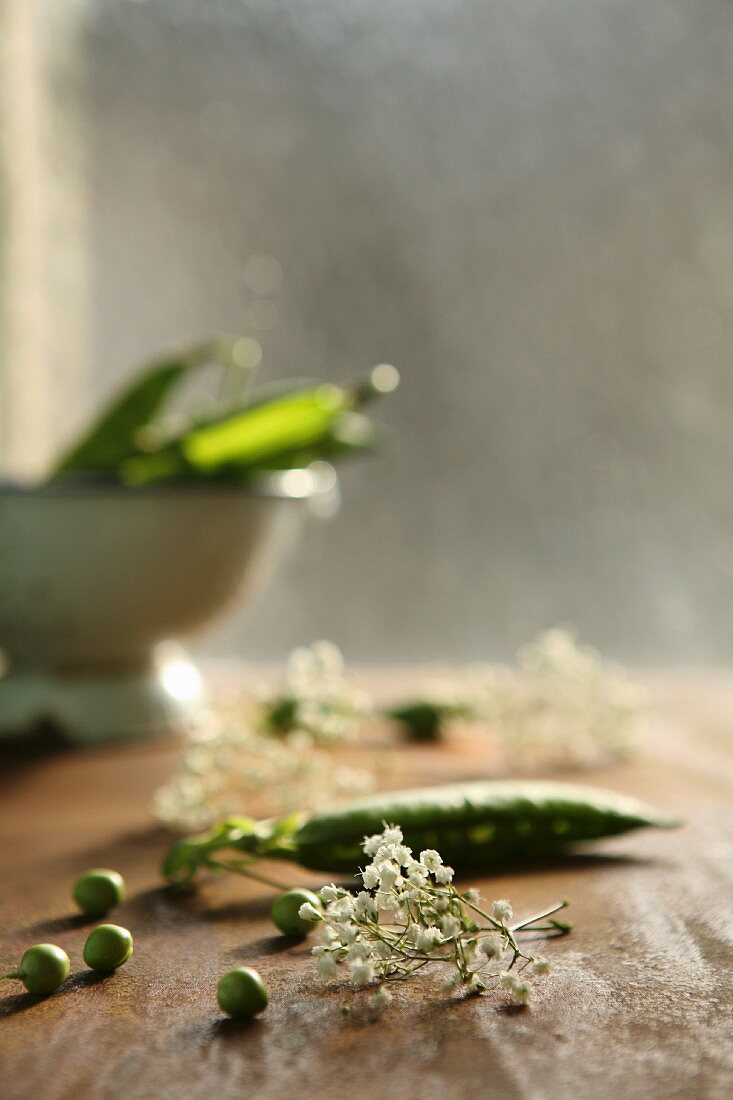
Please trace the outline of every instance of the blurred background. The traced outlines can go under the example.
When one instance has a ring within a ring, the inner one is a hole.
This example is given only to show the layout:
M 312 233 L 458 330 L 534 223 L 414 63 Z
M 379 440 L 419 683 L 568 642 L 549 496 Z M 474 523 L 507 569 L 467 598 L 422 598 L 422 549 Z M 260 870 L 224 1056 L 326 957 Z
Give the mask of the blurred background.
M 334 522 L 313 527 L 271 589 L 245 618 L 234 616 L 200 643 L 205 652 L 279 661 L 291 645 L 325 635 L 354 661 L 505 659 L 540 628 L 565 621 L 609 655 L 644 664 L 729 662 L 733 654 L 733 496 L 729 491 L 733 458 L 733 81 L 733 13 L 725 0 L 318 0 L 0 0 L 0 454 L 4 476 L 33 476 L 144 357 L 216 330 L 245 333 L 262 349 L 262 377 L 348 378 L 383 360 L 399 366 L 404 384 L 379 410 L 391 433 L 385 454 L 343 470 L 343 510 Z

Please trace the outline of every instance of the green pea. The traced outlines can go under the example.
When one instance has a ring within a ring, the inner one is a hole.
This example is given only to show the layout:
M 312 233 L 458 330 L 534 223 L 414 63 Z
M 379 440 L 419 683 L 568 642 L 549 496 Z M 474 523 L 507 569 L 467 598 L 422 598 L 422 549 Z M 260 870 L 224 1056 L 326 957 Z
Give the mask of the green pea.
M 298 915 L 300 907 L 305 903 L 309 903 L 317 909 L 321 909 L 321 902 L 316 894 L 306 889 L 297 888 L 289 890 L 278 897 L 271 906 L 271 917 L 277 928 L 286 936 L 302 938 L 308 935 L 314 928 L 313 921 L 304 920 Z
M 220 1008 L 228 1015 L 245 1018 L 252 1018 L 265 1010 L 269 1000 L 266 986 L 256 970 L 246 967 L 238 967 L 224 974 L 218 983 L 217 998 Z
M 126 962 L 133 953 L 133 937 L 127 929 L 113 924 L 103 924 L 92 930 L 87 939 L 84 947 L 83 956 L 85 962 L 91 969 L 104 973 L 110 973 Z
M 126 888 L 122 876 L 116 871 L 103 868 L 88 870 L 76 880 L 72 893 L 73 899 L 82 913 L 94 917 L 104 916 L 109 910 L 123 902 L 126 896 Z
M 2 976 L 2 978 L 17 979 L 23 983 L 30 994 L 44 996 L 54 992 L 68 977 L 70 970 L 70 961 L 68 955 L 58 946 L 51 944 L 37 944 L 28 949 L 22 957 L 20 964 L 16 970 Z

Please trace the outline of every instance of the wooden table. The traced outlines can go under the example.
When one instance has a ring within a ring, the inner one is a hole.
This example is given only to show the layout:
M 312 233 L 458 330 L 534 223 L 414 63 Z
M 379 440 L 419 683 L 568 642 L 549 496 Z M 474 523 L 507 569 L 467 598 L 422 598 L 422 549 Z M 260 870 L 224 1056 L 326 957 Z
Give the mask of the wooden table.
M 0 962 L 5 970 L 33 942 L 54 940 L 72 955 L 72 977 L 57 995 L 39 1002 L 8 983 L 0 1000 L 0 1094 L 4 1099 L 203 1100 L 248 1097 L 391 1098 L 564 1098 L 731 1098 L 733 1092 L 733 681 L 708 676 L 668 676 L 655 684 L 662 700 L 656 728 L 643 759 L 583 778 L 634 793 L 689 821 L 679 833 L 643 833 L 599 845 L 596 856 L 540 872 L 510 874 L 477 883 L 485 897 L 509 897 L 520 915 L 567 896 L 576 931 L 548 949 L 557 967 L 529 1009 L 511 1008 L 495 992 L 478 999 L 451 1000 L 428 978 L 401 986 L 397 1003 L 380 1018 L 356 1007 L 346 1016 L 340 1006 L 355 995 L 318 985 L 307 948 L 277 936 L 268 918 L 269 891 L 242 881 L 215 881 L 183 899 L 162 888 L 157 869 L 167 838 L 153 826 L 146 807 L 153 788 L 169 773 L 178 749 L 174 744 L 118 747 L 84 753 L 26 754 L 4 750 L 0 762 Z M 131 898 L 112 918 L 132 928 L 137 946 L 131 963 L 110 978 L 94 976 L 80 963 L 86 924 L 72 913 L 68 892 L 75 874 L 95 864 L 120 868 L 129 884 Z M 244 963 L 258 967 L 271 989 L 268 1013 L 248 1026 L 222 1018 L 215 1003 L 216 980 L 226 968 Z M 415 749 L 400 752 L 395 782 L 480 772 L 481 756 Z M 293 871 L 293 881 L 319 883 L 309 875 Z

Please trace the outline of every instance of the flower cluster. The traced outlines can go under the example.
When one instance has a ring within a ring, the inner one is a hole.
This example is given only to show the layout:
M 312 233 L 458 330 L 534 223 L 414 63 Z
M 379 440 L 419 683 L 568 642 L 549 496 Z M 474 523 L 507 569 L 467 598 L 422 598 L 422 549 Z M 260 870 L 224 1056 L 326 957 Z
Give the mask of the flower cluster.
M 175 774 L 154 793 L 151 810 L 161 823 L 170 828 L 185 832 L 200 831 L 229 816 L 248 816 L 254 811 L 273 814 L 318 808 L 373 789 L 375 781 L 371 771 L 350 765 L 335 752 L 314 746 L 311 738 L 297 731 L 275 738 L 257 729 L 240 705 L 228 711 L 221 707 L 200 717 L 198 725 L 190 731 L 190 740 Z
M 291 652 L 286 665 L 282 689 L 274 695 L 265 695 L 261 700 L 263 729 L 281 735 L 299 731 L 317 744 L 332 745 L 355 738 L 361 723 L 371 710 L 367 697 L 353 688 L 346 679 L 344 659 L 338 648 L 330 641 L 318 641 L 307 647 L 298 647 Z
M 596 650 L 579 644 L 572 630 L 557 627 L 542 634 L 518 652 L 516 663 L 510 666 L 474 666 L 452 682 L 430 682 L 419 698 L 387 708 L 385 715 L 397 722 L 408 739 L 415 741 L 440 741 L 468 726 L 482 734 L 495 752 L 497 773 L 595 765 L 606 760 L 627 757 L 637 741 L 648 706 L 647 695 L 622 668 L 604 660 Z
M 476 711 L 487 725 L 489 733 L 496 741 L 506 769 L 516 771 L 541 767 L 590 766 L 604 759 L 628 756 L 638 738 L 641 722 L 648 705 L 646 694 L 621 667 L 604 660 L 595 649 L 579 644 L 572 630 L 555 628 L 546 632 L 518 651 L 516 667 L 486 669 L 474 675 Z
M 550 972 L 548 960 L 525 953 L 517 941 L 522 932 L 564 933 L 570 927 L 550 917 L 565 906 L 563 902 L 527 920 L 514 924 L 511 904 L 505 900 L 493 901 L 490 910 L 482 908 L 477 891 L 458 892 L 452 883 L 454 872 L 434 849 L 423 850 L 415 859 L 398 826 L 386 825 L 382 833 L 365 838 L 363 849 L 372 861 L 361 871 L 364 889 L 354 895 L 331 883 L 320 890 L 322 909 L 306 902 L 299 910 L 300 917 L 320 925 L 320 943 L 311 950 L 318 961 L 318 973 L 325 980 L 335 977 L 345 967 L 353 987 L 378 986 L 371 1001 L 376 1008 L 385 1007 L 393 998 L 385 984 L 409 978 L 431 963 L 442 964 L 447 973 L 444 983 L 445 990 L 463 989 L 467 993 L 481 993 L 493 984 L 505 989 L 515 1004 L 527 1004 L 533 991 L 529 976 L 540 977 Z

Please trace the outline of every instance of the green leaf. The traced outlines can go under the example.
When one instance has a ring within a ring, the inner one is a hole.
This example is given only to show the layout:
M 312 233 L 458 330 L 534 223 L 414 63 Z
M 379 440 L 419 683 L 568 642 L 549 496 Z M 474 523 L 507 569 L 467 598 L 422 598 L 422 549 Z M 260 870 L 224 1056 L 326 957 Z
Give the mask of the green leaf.
M 221 338 L 198 345 L 170 358 L 150 365 L 127 387 L 114 400 L 95 422 L 91 429 L 62 458 L 53 469 L 49 480 L 54 481 L 71 474 L 84 473 L 116 475 L 121 465 L 125 460 L 139 451 L 135 435 L 154 418 L 174 388 L 189 371 L 211 363 L 217 363 L 236 368 L 236 339 Z

